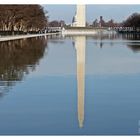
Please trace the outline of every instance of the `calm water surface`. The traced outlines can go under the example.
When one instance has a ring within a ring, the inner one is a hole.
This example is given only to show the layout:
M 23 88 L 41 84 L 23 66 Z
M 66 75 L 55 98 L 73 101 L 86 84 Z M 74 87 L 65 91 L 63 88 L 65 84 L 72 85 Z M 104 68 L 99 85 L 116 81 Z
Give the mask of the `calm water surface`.
M 20 40 L 3 42 L 0 42 L 0 134 L 3 135 L 80 135 L 140 135 L 140 47 L 139 36 L 127 35 L 122 36 L 115 34 L 99 34 L 101 35 L 87 36 L 67 36 L 63 37 L 57 36 L 44 37 Z

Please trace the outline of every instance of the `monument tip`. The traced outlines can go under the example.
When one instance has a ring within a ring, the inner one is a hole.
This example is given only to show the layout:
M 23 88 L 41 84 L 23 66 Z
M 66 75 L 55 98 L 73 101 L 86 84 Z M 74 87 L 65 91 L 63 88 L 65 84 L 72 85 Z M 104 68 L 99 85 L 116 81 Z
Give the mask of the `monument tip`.
M 80 121 L 79 124 L 79 128 L 83 128 L 83 121 Z

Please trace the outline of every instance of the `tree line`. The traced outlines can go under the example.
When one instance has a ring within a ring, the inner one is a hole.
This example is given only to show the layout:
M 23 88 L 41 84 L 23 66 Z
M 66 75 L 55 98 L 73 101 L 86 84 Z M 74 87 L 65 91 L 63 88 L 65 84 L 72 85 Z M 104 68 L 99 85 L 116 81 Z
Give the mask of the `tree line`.
M 123 21 L 119 22 L 116 22 L 112 19 L 108 20 L 110 21 L 105 21 L 101 15 L 99 20 L 97 19 L 96 19 L 91 23 L 93 24 L 87 23 L 86 22 L 86 26 L 89 27 L 131 27 L 135 30 L 139 30 L 140 32 L 140 13 L 135 13 L 131 14 L 128 18 Z
M 33 31 L 36 32 L 40 30 L 41 30 L 47 26 L 48 17 L 47 19 L 46 14 L 44 11 L 43 7 L 40 5 L 0 5 L 0 31 L 8 31 L 12 32 L 16 31 L 27 32 Z
M 123 21 L 122 25 L 125 27 L 131 27 L 136 28 L 134 29 L 140 28 L 140 14 L 138 13 L 134 13 L 128 17 L 125 21 Z
M 97 27 L 131 27 L 136 30 L 140 29 L 140 13 L 134 13 L 132 14 L 125 20 L 119 23 L 114 22 L 114 20 L 112 19 L 107 22 L 104 20 L 102 16 L 100 16 L 100 20 L 99 21 L 96 19 L 94 20 L 92 25 L 90 26 Z

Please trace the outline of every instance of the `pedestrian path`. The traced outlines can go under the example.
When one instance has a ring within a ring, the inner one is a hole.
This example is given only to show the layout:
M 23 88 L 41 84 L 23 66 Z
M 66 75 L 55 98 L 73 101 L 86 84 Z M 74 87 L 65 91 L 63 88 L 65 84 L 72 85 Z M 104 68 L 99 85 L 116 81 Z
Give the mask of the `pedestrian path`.
M 59 33 L 47 33 L 45 34 L 34 34 L 22 35 L 8 36 L 4 36 L 0 37 L 0 42 L 3 41 L 7 41 L 20 39 L 29 38 L 36 37 L 50 35 L 54 35 Z

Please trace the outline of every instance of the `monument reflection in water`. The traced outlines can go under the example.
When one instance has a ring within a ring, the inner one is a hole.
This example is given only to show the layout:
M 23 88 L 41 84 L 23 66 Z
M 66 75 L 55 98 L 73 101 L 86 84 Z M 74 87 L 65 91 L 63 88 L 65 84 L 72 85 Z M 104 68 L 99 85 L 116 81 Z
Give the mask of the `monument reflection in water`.
M 78 102 L 77 100 L 78 104 L 78 116 L 79 126 L 80 128 L 83 127 L 84 119 L 84 104 L 85 88 L 85 52 L 86 40 L 85 36 L 76 36 L 74 37 L 75 41 L 76 56 L 77 58 L 77 88 Z
M 74 46 L 76 50 L 77 72 L 77 104 L 78 118 L 79 126 L 81 129 L 84 125 L 84 116 L 85 114 L 84 115 L 85 110 L 84 112 L 85 104 L 85 62 L 86 46 L 86 36 L 82 35 L 76 36 L 78 35 L 73 35 L 72 37 L 74 40 Z M 127 47 L 131 49 L 135 52 L 135 51 L 139 51 L 140 49 L 140 45 L 136 45 L 140 43 L 139 42 L 137 43 L 133 42 L 133 46 L 132 44 L 131 46 L 132 43 L 127 43 Z M 120 37 L 126 39 L 131 40 L 138 40 L 139 38 L 139 36 L 132 35 L 130 36 L 122 36 Z M 100 45 L 98 46 L 102 47 L 103 43 L 102 45 L 102 39 L 100 38 L 105 37 L 106 40 L 106 36 L 105 35 L 103 36 L 98 36 L 100 39 L 100 43 L 99 43 Z M 107 39 L 110 37 L 113 37 L 114 40 L 114 37 L 118 38 L 117 34 L 114 34 L 111 36 L 110 35 L 109 33 L 109 37 L 107 35 Z

